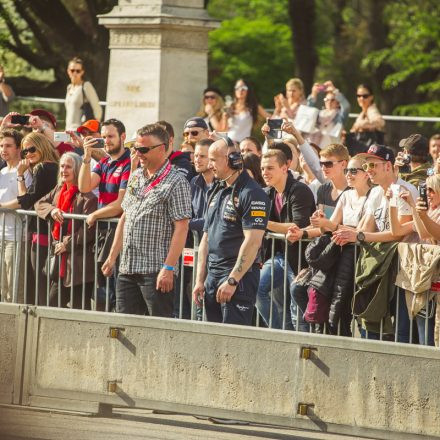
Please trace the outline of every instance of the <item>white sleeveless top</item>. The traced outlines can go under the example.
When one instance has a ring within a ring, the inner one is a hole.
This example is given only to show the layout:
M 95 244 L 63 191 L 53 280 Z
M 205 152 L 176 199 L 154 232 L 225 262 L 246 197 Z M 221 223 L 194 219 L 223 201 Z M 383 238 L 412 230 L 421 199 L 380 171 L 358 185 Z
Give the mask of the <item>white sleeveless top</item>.
M 240 142 L 251 134 L 253 123 L 252 117 L 249 111 L 244 111 L 234 115 L 228 119 L 229 130 L 228 133 L 228 137 L 232 139 L 233 141 Z

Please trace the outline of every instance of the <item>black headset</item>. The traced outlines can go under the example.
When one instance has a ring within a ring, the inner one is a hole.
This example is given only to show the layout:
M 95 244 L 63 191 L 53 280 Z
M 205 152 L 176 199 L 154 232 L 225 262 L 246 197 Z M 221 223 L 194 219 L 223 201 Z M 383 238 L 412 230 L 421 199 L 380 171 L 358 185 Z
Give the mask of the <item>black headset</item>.
M 241 170 L 243 167 L 243 161 L 241 153 L 238 151 L 233 151 L 233 152 L 227 154 L 228 164 L 228 165 L 231 169 L 236 170 Z M 227 136 L 225 137 L 227 138 L 222 138 L 225 142 L 228 148 L 234 148 L 235 146 L 233 141 Z

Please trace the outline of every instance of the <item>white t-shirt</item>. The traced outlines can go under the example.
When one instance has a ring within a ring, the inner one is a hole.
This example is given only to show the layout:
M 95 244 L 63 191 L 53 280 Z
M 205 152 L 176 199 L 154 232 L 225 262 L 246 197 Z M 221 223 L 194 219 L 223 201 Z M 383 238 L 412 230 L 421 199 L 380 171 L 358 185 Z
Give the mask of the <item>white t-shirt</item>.
M 372 189 L 366 205 L 366 214 L 373 215 L 375 219 L 377 229 L 379 232 L 390 231 L 389 210 L 389 200 L 385 197 L 383 188 L 381 186 L 377 186 Z M 397 207 L 399 216 L 408 215 L 413 215 L 410 207 L 403 199 L 399 197 Z M 399 178 L 395 183 L 404 187 L 410 192 L 415 202 L 418 196 L 418 192 L 415 186 Z
M 0 203 L 8 202 L 17 198 L 18 194 L 17 168 L 11 168 L 5 167 L 0 170 Z M 23 218 L 16 216 L 13 214 L 5 214 L 4 240 L 13 241 L 20 238 L 22 233 Z M 27 170 L 24 174 L 26 188 L 32 183 L 32 176 Z M 0 229 L 3 225 L 3 215 L 0 213 Z M 1 242 L 1 234 L 0 236 L 0 244 Z
M 366 205 L 367 197 L 363 196 L 359 197 L 357 193 L 354 189 L 346 191 L 342 193 L 337 203 L 336 209 L 342 209 L 342 224 L 347 226 L 358 227 L 359 222 L 366 210 Z
M 253 123 L 252 117 L 249 111 L 244 111 L 237 114 L 228 119 L 229 129 L 228 133 L 228 137 L 234 141 L 240 142 L 251 134 Z

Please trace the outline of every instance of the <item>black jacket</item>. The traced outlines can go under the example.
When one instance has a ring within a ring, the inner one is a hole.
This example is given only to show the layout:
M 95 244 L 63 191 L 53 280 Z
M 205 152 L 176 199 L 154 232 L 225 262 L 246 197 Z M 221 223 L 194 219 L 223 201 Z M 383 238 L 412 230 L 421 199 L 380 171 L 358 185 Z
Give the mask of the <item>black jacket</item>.
M 283 205 L 279 217 L 278 216 L 275 209 L 275 201 L 276 191 L 273 187 L 268 187 L 264 189 L 268 195 L 271 204 L 270 209 L 269 220 L 284 223 L 296 223 L 300 228 L 304 228 L 310 224 L 310 217 L 315 210 L 315 205 L 313 193 L 305 183 L 296 180 L 289 172 L 283 194 Z M 288 255 L 288 261 L 294 273 L 298 273 L 298 263 L 299 243 L 289 244 Z M 280 240 L 276 240 L 275 252 L 284 252 L 284 244 Z M 306 267 L 307 265 L 304 258 L 305 245 L 302 245 L 302 249 L 301 268 Z M 271 257 L 271 246 L 266 246 L 265 261 Z
M 193 178 L 196 174 L 195 170 L 190 160 L 190 153 L 188 152 L 174 151 L 169 157 L 171 164 L 175 166 L 177 169 L 188 181 L 190 183 Z

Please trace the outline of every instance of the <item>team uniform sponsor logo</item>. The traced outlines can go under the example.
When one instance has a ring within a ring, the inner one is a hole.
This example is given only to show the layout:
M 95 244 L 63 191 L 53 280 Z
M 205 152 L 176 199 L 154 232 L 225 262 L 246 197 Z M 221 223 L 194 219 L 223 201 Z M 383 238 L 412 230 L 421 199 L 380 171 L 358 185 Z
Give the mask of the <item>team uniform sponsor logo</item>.
M 264 211 L 260 211 L 262 210 L 255 211 L 251 210 L 251 217 L 266 217 L 266 212 Z

